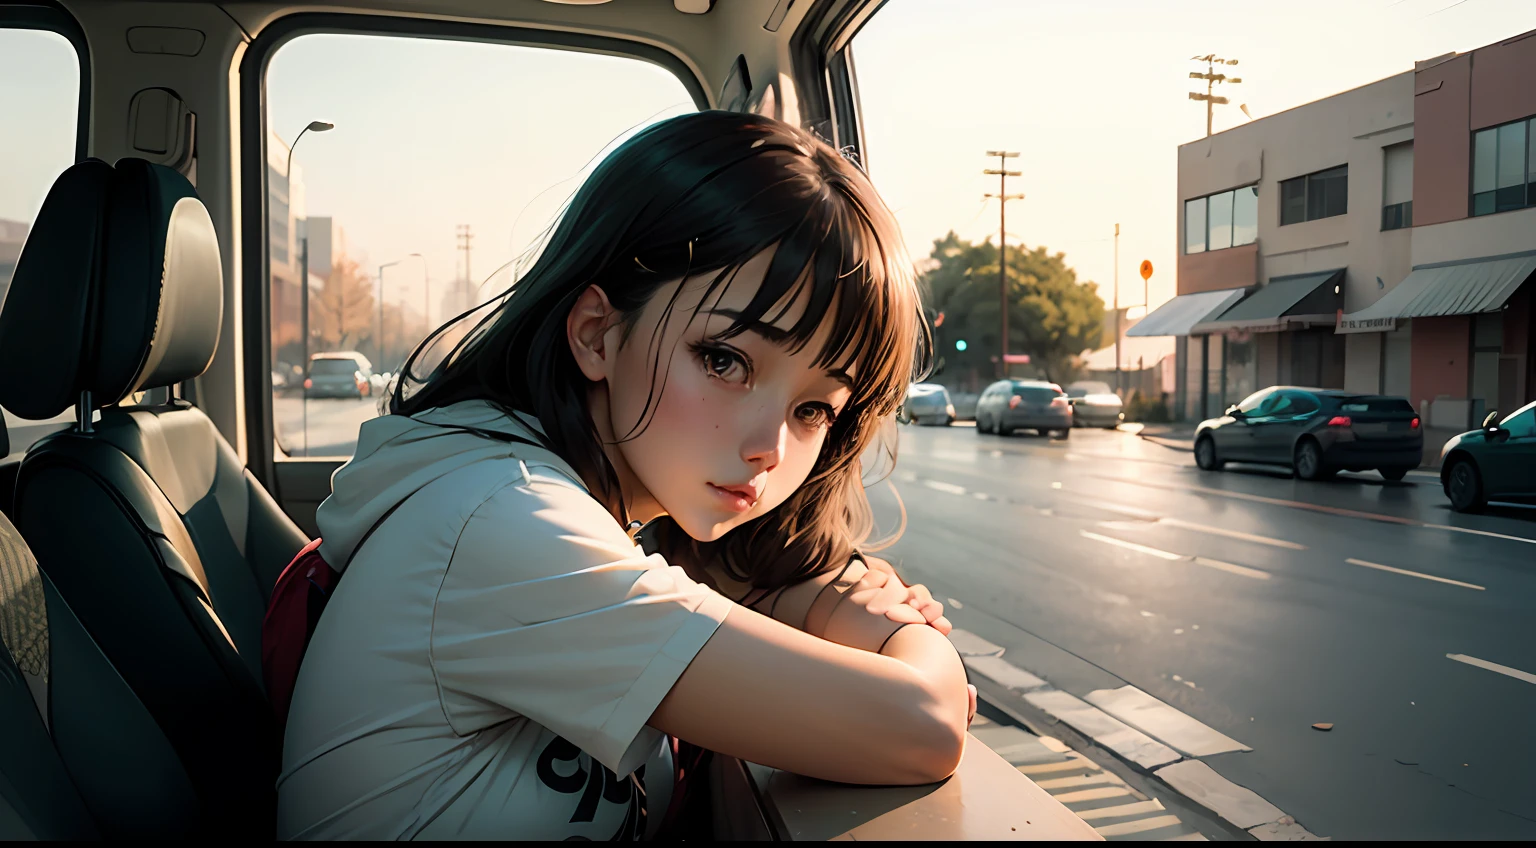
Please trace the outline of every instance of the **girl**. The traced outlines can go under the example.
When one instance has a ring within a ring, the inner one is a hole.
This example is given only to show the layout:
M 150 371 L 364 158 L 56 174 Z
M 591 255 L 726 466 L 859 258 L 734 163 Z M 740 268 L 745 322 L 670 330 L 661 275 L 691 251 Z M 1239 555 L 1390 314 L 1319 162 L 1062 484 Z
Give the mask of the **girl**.
M 606 158 L 576 194 L 534 266 L 417 386 L 397 385 L 387 415 L 363 424 L 355 457 L 338 472 L 317 516 L 325 560 L 346 570 L 308 647 L 288 717 L 279 790 L 279 835 L 285 838 L 632 838 L 654 833 L 672 791 L 671 737 L 714 751 L 816 777 L 853 783 L 920 784 L 945 778 L 959 762 L 974 701 L 939 607 L 921 587 L 904 587 L 884 564 L 857 554 L 871 527 L 859 460 L 891 419 L 909 381 L 926 367 L 928 335 L 896 223 L 861 172 L 808 133 L 766 117 L 711 111 L 666 121 L 639 133 Z M 646 524 L 658 553 L 647 555 L 633 537 Z

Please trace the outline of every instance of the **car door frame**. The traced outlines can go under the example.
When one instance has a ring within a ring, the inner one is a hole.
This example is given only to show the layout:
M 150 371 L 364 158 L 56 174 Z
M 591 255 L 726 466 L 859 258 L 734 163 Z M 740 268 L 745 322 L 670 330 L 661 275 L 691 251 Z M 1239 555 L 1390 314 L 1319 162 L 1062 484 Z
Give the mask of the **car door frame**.
M 1533 421 L 1533 428 L 1528 435 L 1517 436 L 1512 433 L 1501 442 L 1485 444 L 1483 452 L 1497 461 L 1480 463 L 1486 497 L 1492 499 L 1512 498 L 1525 499 L 1536 497 L 1536 485 L 1518 486 L 1518 480 L 1536 480 L 1536 421 Z M 1510 416 L 1523 415 L 1536 417 L 1536 409 L 1526 409 Z M 1528 468 L 1534 473 L 1520 474 L 1522 467 Z
M 1276 393 L 1289 404 L 1272 410 L 1258 424 L 1255 431 L 1254 445 L 1255 461 L 1285 465 L 1293 463 L 1296 442 L 1304 433 L 1305 424 L 1323 409 L 1323 400 L 1309 391 L 1298 389 L 1283 389 Z M 1301 412 L 1296 405 L 1298 400 L 1311 403 L 1313 408 Z

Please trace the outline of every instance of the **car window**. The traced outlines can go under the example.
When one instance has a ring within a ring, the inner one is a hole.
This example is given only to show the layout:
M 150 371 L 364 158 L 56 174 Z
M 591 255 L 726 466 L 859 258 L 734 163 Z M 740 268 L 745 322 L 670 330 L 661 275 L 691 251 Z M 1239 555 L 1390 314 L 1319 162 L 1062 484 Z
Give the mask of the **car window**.
M 1320 404 L 1317 398 L 1309 393 L 1292 391 L 1283 393 L 1288 404 L 1275 414 L 1296 415 L 1302 415 L 1314 413 L 1320 409 Z
M 1048 387 L 1030 386 L 1023 386 L 1014 388 L 1013 394 L 1020 397 L 1022 401 L 1033 403 L 1048 403 L 1062 393 Z
M 297 36 L 273 53 L 266 77 L 267 162 L 263 174 L 268 211 L 271 370 L 286 377 L 273 391 L 273 430 L 288 457 L 352 455 L 361 422 L 378 414 L 377 392 L 356 400 L 305 399 L 301 366 L 314 354 L 355 349 L 381 372 L 394 373 L 431 330 L 501 294 L 537 256 L 541 236 L 605 151 L 657 121 L 696 110 L 690 93 L 672 72 L 640 59 L 563 49 L 393 36 L 320 33 Z M 306 131 L 317 120 L 333 128 Z
M 1258 392 L 1253 393 L 1243 400 L 1238 406 L 1239 410 L 1247 414 L 1255 414 L 1255 411 L 1259 409 L 1266 399 L 1270 399 L 1274 394 L 1274 389 L 1265 389 Z
M 1511 438 L 1529 438 L 1536 437 L 1536 404 L 1532 404 L 1508 417 L 1499 425 L 1503 429 L 1509 431 Z
M 37 29 L 8 28 L 0 24 L 0 122 L 6 129 L 0 132 L 0 303 L 5 299 L 22 247 L 45 197 L 57 176 L 76 161 L 78 125 L 81 105 L 80 60 L 74 46 L 60 33 Z M 72 408 L 46 421 L 31 421 L 3 412 L 12 454 L 21 454 L 36 440 L 75 419 Z
M 318 376 L 351 375 L 362 370 L 357 362 L 347 359 L 318 359 L 313 362 L 311 369 L 311 375 Z

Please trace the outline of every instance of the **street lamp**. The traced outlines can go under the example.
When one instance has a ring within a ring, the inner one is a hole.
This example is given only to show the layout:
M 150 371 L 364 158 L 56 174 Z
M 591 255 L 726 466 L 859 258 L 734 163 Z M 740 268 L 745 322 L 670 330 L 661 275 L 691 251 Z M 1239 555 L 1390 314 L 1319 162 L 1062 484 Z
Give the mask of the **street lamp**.
M 383 345 L 384 327 L 384 298 L 383 275 L 384 269 L 400 264 L 411 258 L 422 258 L 421 253 L 411 253 L 399 259 L 380 265 L 378 271 L 378 278 L 379 326 L 376 347 L 381 366 L 384 362 L 385 354 Z
M 309 292 L 308 277 L 309 269 L 307 215 L 306 209 L 306 224 L 300 246 L 299 286 L 301 291 L 301 344 L 302 356 L 301 367 L 306 379 L 309 373 Z M 289 187 L 289 201 L 291 210 L 292 159 L 298 142 L 308 131 L 325 132 L 335 128 L 333 123 L 315 120 L 309 123 L 298 135 L 290 148 L 284 175 Z M 307 392 L 301 403 L 304 437 L 304 455 L 307 456 Z

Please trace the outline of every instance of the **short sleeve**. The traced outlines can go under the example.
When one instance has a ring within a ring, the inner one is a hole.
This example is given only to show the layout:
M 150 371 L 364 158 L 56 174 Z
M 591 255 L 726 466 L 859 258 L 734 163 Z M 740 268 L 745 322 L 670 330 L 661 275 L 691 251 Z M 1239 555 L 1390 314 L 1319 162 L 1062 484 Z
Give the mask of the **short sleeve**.
M 645 727 L 652 713 L 734 605 L 729 600 L 692 579 L 658 555 L 646 556 L 598 502 L 563 478 L 535 472 L 493 494 L 467 519 L 434 607 L 431 643 L 432 666 L 448 722 L 462 736 L 519 715 L 550 729 L 622 776 L 643 764 L 657 733 Z

